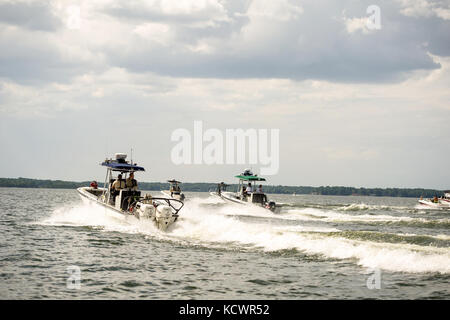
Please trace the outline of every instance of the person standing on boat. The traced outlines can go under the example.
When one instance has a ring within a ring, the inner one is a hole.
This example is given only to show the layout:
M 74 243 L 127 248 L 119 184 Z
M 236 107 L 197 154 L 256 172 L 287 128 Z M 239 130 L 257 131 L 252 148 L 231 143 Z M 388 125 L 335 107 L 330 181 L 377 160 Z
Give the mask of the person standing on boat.
M 251 184 L 252 183 L 248 183 L 248 185 L 245 191 L 246 193 L 246 195 L 250 195 L 253 191 Z
M 134 179 L 134 174 L 132 171 L 129 176 L 126 180 L 126 187 L 131 189 L 133 191 L 137 191 L 137 180 Z
M 121 189 L 123 189 L 126 187 L 126 183 L 125 180 L 122 179 L 122 175 L 120 173 L 117 178 L 113 183 L 111 186 L 111 194 L 110 203 L 114 205 L 116 197 L 117 196 L 119 195 Z

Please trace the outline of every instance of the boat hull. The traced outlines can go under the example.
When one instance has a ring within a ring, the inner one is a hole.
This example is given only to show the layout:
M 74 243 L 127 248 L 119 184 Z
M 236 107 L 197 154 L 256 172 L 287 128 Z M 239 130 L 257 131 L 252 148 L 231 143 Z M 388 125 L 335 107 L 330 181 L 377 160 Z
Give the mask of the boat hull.
M 84 187 L 83 187 L 76 189 L 79 194 L 84 204 L 90 205 L 94 204 L 105 209 L 105 214 L 112 217 L 122 219 L 132 219 L 139 220 L 134 215 L 125 213 L 122 211 L 114 207 L 103 202 L 98 198 L 88 191 L 88 190 L 92 188 Z M 103 190 L 102 188 L 98 188 L 98 190 Z
M 220 196 L 217 192 L 210 192 L 211 195 L 214 195 L 219 197 L 226 201 L 243 205 L 251 207 L 257 207 L 265 209 L 271 211 L 269 212 L 277 213 L 281 210 L 281 206 L 276 206 L 274 210 L 270 210 L 270 209 L 258 204 L 256 204 L 249 202 L 243 201 L 237 198 L 236 199 L 235 193 L 231 192 L 221 192 Z
M 450 199 L 443 198 L 445 199 L 439 199 L 439 202 L 443 207 L 450 208 Z
M 169 207 L 163 205 L 156 208 L 152 205 L 149 206 L 145 204 L 136 205 L 141 208 L 129 213 L 126 211 L 121 210 L 101 201 L 101 196 L 98 197 L 92 194 L 92 189 L 85 187 L 83 188 L 78 188 L 77 190 L 81 197 L 84 203 L 96 205 L 105 208 L 105 215 L 115 218 L 132 222 L 136 222 L 142 219 L 144 219 L 152 221 L 158 229 L 165 231 L 173 225 L 177 221 L 178 215 L 173 215 Z M 151 210 L 146 211 L 145 206 Z M 102 189 L 96 189 L 101 193 Z
M 421 200 L 423 199 L 417 201 L 422 205 L 432 208 L 437 208 L 450 209 L 450 202 L 444 201 L 443 202 L 441 198 L 438 203 L 427 200 Z

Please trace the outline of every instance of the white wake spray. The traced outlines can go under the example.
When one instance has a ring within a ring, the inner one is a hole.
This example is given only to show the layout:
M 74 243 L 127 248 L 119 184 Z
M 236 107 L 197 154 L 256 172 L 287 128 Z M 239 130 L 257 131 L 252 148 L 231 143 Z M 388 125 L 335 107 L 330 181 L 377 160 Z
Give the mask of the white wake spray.
M 81 226 L 91 226 L 102 231 L 115 231 L 145 235 L 151 242 L 152 238 L 205 246 L 237 249 L 242 248 L 251 248 L 255 250 L 274 251 L 288 249 L 294 249 L 307 254 L 321 255 L 325 258 L 352 259 L 359 265 L 368 268 L 379 268 L 392 271 L 409 272 L 431 272 L 450 273 L 450 253 L 448 248 L 442 248 L 399 243 L 383 243 L 342 238 L 338 235 L 330 236 L 329 232 L 337 233 L 340 229 L 323 227 L 282 225 L 274 223 L 273 219 L 267 221 L 238 219 L 237 216 L 276 217 L 283 219 L 315 219 L 332 221 L 345 219 L 356 220 L 372 219 L 376 221 L 395 221 L 406 217 L 360 215 L 354 216 L 336 212 L 307 208 L 299 210 L 294 209 L 280 215 L 274 215 L 266 210 L 236 205 L 210 205 L 215 202 L 209 198 L 194 198 L 187 201 L 180 213 L 179 221 L 167 232 L 160 231 L 150 221 L 139 221 L 133 217 L 122 219 L 108 216 L 103 208 L 95 205 L 82 205 L 55 210 L 51 216 L 40 223 L 43 224 Z

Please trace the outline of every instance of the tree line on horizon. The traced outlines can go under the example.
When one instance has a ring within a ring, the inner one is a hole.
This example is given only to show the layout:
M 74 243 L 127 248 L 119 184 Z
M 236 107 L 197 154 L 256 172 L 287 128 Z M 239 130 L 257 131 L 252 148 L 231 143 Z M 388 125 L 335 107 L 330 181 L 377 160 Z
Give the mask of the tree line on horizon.
M 361 188 L 338 186 L 322 186 L 318 187 L 306 186 L 298 186 L 266 185 L 263 188 L 266 193 L 281 194 L 302 194 L 325 195 L 333 195 L 348 196 L 352 195 L 363 196 L 377 196 L 400 197 L 425 197 L 427 198 L 444 195 L 442 190 L 415 188 Z M 46 180 L 22 178 L 0 178 L 0 187 L 15 188 L 39 188 L 62 189 L 74 189 L 84 186 L 89 186 L 90 181 L 77 182 L 57 180 Z M 182 191 L 203 192 L 213 191 L 217 189 L 217 184 L 213 183 L 182 183 Z M 156 191 L 168 189 L 168 183 L 154 182 L 139 182 L 139 186 L 140 190 Z M 228 186 L 228 190 L 232 191 L 237 189 L 237 184 L 232 184 Z M 103 187 L 103 183 L 99 183 L 99 187 Z

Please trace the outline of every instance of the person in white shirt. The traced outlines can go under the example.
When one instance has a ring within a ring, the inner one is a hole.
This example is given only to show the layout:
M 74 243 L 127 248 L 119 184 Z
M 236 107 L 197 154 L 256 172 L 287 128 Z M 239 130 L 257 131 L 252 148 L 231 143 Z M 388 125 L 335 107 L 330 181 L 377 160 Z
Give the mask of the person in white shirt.
M 246 189 L 246 194 L 248 195 L 253 192 L 252 188 L 251 183 L 248 183 L 248 185 Z
M 263 193 L 262 189 L 262 185 L 259 185 L 256 191 L 256 193 Z

